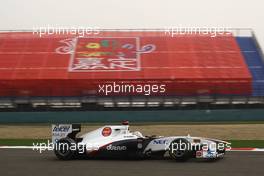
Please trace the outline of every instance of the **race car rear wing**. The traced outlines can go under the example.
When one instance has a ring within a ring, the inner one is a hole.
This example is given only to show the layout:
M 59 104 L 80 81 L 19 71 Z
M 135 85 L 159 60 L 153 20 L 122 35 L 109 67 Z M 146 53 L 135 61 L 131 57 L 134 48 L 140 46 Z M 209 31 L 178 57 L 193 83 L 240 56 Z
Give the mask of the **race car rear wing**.
M 67 137 L 71 137 L 70 138 L 74 139 L 76 138 L 76 134 L 80 132 L 81 130 L 81 125 L 79 124 L 52 124 L 52 143 L 56 143 L 59 139 Z

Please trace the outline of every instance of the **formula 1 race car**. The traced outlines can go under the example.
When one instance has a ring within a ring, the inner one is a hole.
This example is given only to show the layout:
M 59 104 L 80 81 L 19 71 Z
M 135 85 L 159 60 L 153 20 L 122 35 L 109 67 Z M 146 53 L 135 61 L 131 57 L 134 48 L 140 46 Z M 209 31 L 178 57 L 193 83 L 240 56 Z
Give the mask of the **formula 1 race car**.
M 56 155 L 59 159 L 68 160 L 81 157 L 96 158 L 108 158 L 143 159 L 156 157 L 169 158 L 179 161 L 185 161 L 191 158 L 199 158 L 209 160 L 215 160 L 224 157 L 226 146 L 230 143 L 220 140 L 187 136 L 172 136 L 168 137 L 156 136 L 143 136 L 139 131 L 131 132 L 129 129 L 129 125 L 127 121 L 123 121 L 122 125 L 113 125 L 105 126 L 90 132 L 84 134 L 79 137 L 75 135 L 81 131 L 81 125 L 77 124 L 66 124 L 52 125 L 52 134 L 53 148 Z

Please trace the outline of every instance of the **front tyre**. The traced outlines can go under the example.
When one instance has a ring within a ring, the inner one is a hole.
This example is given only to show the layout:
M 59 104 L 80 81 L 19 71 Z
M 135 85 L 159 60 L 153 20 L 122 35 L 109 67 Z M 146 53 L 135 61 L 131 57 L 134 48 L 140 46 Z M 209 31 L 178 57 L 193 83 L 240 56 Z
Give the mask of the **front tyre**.
M 56 145 L 54 149 L 54 152 L 57 157 L 58 158 L 62 160 L 69 160 L 73 159 L 76 155 L 77 151 L 76 150 L 76 142 L 72 139 L 68 137 L 64 138 L 63 138 L 57 141 Z
M 183 138 L 179 138 L 181 139 L 176 139 L 171 142 L 169 149 L 169 154 L 171 158 L 177 161 L 186 161 L 191 158 L 193 153 L 191 147 L 191 143 L 187 140 Z

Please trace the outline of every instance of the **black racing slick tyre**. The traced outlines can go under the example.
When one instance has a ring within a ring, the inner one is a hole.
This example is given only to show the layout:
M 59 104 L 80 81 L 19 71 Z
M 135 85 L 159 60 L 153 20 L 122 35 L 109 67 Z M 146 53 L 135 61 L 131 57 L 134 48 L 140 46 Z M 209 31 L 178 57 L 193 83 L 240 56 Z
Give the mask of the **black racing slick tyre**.
M 181 139 L 176 139 L 171 142 L 169 149 L 169 153 L 170 157 L 176 161 L 182 161 L 180 162 L 186 161 L 191 158 L 192 158 L 193 153 L 192 150 L 191 143 L 187 140 L 183 138 L 179 138 Z
M 74 159 L 74 156 L 75 158 L 77 152 L 76 147 L 76 142 L 72 139 L 68 137 L 64 138 L 63 138 L 57 141 L 56 146 L 55 144 L 54 152 L 57 157 L 58 158 L 62 160 L 69 160 Z

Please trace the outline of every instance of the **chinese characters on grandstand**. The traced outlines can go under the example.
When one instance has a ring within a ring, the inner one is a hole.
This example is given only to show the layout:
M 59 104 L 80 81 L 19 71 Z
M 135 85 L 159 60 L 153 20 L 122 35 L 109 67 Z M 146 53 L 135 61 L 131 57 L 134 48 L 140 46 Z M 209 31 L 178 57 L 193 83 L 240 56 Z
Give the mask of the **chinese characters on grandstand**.
M 58 54 L 70 54 L 69 72 L 88 72 L 111 71 L 140 71 L 140 55 L 143 53 L 149 53 L 155 50 L 155 45 L 151 44 L 147 44 L 143 46 L 140 46 L 140 38 L 136 37 L 93 37 L 89 38 L 78 38 L 68 39 L 60 41 L 63 45 L 63 46 L 57 48 L 56 51 Z

